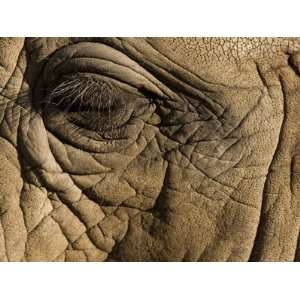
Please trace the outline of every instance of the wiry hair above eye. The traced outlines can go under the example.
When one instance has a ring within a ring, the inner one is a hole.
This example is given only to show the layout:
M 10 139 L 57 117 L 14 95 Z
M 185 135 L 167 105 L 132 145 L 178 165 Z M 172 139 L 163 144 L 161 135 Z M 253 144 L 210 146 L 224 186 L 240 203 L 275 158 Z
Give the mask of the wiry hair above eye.
M 46 105 L 51 104 L 67 110 L 74 109 L 81 110 L 79 109 L 90 110 L 99 110 L 107 108 L 113 106 L 116 102 L 121 97 L 121 93 L 119 89 L 105 82 L 98 81 L 91 77 L 75 77 L 73 78 L 66 78 L 62 80 L 59 84 L 49 90 L 44 102 Z

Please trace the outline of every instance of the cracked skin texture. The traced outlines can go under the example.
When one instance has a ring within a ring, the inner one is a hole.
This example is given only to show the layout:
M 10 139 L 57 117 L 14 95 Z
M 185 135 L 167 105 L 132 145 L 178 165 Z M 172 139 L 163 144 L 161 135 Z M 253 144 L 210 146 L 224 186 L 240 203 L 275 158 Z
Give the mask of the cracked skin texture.
M 299 174 L 300 78 L 300 39 L 296 38 L 1 38 L 0 46 L 0 261 L 298 261 L 300 257 L 299 231 L 300 227 Z M 108 94 L 98 93 L 103 82 L 111 87 Z M 92 81 L 93 94 L 86 84 Z M 80 105 L 74 105 L 77 99 L 83 99 Z M 84 113 L 84 107 L 91 109 Z

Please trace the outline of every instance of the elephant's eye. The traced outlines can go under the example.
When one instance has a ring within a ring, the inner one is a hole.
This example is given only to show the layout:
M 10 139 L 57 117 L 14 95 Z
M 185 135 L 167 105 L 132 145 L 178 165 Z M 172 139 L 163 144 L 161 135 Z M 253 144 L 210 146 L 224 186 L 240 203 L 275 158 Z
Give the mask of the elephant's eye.
M 130 102 L 127 95 L 118 88 L 107 83 L 98 81 L 90 77 L 65 77 L 57 85 L 49 89 L 46 98 L 45 105 L 43 110 L 48 112 L 50 111 L 63 113 L 66 120 L 74 125 L 87 130 L 94 131 L 102 135 L 112 135 L 115 130 L 119 128 L 128 121 L 131 116 Z

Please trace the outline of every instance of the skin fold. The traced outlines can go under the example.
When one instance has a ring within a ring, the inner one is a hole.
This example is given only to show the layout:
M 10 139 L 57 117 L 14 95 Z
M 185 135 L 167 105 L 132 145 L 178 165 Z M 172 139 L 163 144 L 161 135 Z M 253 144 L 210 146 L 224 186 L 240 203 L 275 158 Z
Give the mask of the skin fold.
M 0 38 L 0 261 L 296 261 L 300 260 L 299 243 L 300 217 L 299 184 L 300 68 L 300 39 L 296 38 Z

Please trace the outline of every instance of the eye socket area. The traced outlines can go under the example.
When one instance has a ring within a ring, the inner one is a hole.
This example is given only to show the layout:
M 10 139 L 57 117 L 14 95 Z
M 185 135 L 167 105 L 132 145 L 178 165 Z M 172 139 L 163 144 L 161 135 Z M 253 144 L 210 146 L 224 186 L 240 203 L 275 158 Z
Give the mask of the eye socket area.
M 102 152 L 117 151 L 117 149 L 123 149 L 133 143 L 137 139 L 145 124 L 156 109 L 156 105 L 145 96 L 124 89 L 113 82 L 103 80 L 97 76 L 86 74 L 75 73 L 62 76 L 52 85 L 44 89 L 43 97 L 34 98 L 34 107 L 41 114 L 46 128 L 58 138 L 70 144 L 87 151 Z
M 94 131 L 98 134 L 103 134 L 108 130 L 112 131 L 120 127 L 126 123 L 130 117 L 133 111 L 133 104 L 131 100 L 132 96 L 126 93 L 119 88 L 107 82 L 97 80 L 91 77 L 68 76 L 63 78 L 54 86 L 48 89 L 46 97 L 41 106 L 43 115 L 56 114 L 63 114 L 66 121 L 71 123 L 79 127 L 89 130 Z

